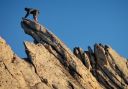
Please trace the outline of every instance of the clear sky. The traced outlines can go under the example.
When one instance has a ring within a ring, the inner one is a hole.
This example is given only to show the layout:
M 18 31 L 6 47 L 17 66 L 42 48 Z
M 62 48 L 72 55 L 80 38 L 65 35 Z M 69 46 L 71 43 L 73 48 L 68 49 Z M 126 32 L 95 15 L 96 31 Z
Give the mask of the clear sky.
M 25 15 L 24 8 L 27 7 L 38 8 L 40 11 L 39 22 L 54 33 L 62 40 L 64 41 L 69 48 L 73 49 L 73 47 L 78 46 L 82 47 L 85 50 L 87 50 L 87 46 L 89 45 L 93 46 L 95 42 L 96 43 L 99 43 L 108 44 L 114 49 L 121 55 L 128 58 L 128 0 L 0 0 L 0 36 L 2 36 L 7 42 L 11 47 L 15 53 L 21 57 L 26 57 L 26 55 L 24 51 L 23 41 L 32 41 L 33 39 L 29 36 L 24 33 L 20 25 L 21 18 Z

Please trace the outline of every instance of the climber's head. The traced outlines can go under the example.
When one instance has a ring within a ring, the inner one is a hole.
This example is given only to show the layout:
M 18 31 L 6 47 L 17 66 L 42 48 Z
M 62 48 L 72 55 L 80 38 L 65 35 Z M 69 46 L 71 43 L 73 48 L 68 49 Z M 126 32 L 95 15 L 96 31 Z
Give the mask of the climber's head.
M 40 24 L 35 22 L 28 19 L 24 19 L 21 21 L 21 25 L 25 32 L 25 33 L 30 34 L 35 31 L 39 31 L 40 29 Z

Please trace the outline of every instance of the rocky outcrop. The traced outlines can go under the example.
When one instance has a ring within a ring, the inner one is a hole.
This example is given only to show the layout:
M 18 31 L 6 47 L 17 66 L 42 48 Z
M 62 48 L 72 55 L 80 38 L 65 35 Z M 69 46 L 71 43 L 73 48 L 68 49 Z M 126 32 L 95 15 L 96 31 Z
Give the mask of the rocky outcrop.
M 0 89 L 48 89 L 49 87 L 44 83 L 42 81 L 38 75 L 36 74 L 34 66 L 30 63 L 29 63 L 26 61 L 20 58 L 14 53 L 13 52 L 11 49 L 1 37 L 0 40 Z
M 88 47 L 88 51 L 84 52 L 81 48 L 78 47 L 74 49 L 74 53 L 82 62 L 90 71 L 97 80 L 104 88 L 109 89 L 128 89 L 128 73 L 127 60 L 124 58 L 120 56 L 110 47 L 106 45 L 99 44 L 95 44 L 94 47 L 94 53 L 90 47 Z
M 91 89 L 95 88 L 99 89 L 102 88 L 95 78 L 82 63 L 66 46 L 63 42 L 56 37 L 53 33 L 49 31 L 45 28 L 39 24 L 29 20 L 24 19 L 21 23 L 22 26 L 25 32 L 25 33 L 30 35 L 34 38 L 36 43 L 38 44 L 36 45 L 40 44 L 44 46 L 49 52 L 51 54 L 56 58 L 56 61 L 59 61 L 60 64 L 58 65 L 62 65 L 66 72 L 66 76 L 68 73 L 68 77 L 70 74 L 71 78 L 72 78 L 76 81 L 77 81 L 78 84 L 80 84 L 81 88 L 79 87 L 78 89 L 84 88 Z M 33 60 L 36 60 L 40 58 L 34 59 L 37 57 L 34 57 L 31 53 L 30 55 L 31 51 L 30 51 L 33 47 L 30 48 L 25 44 L 27 50 L 30 50 L 28 51 L 27 52 L 28 54 L 30 59 Z M 37 48 L 38 49 L 32 52 L 35 56 L 35 53 L 38 55 L 37 52 L 40 48 L 41 47 Z M 52 69 L 54 69 L 55 65 L 56 64 L 51 64 L 54 65 Z M 45 58 L 43 59 L 45 59 L 49 58 L 47 57 Z M 57 81 L 57 79 L 55 80 L 54 78 L 54 81 Z M 65 84 L 61 82 L 63 81 L 59 81 L 63 84 Z M 58 84 L 55 86 L 58 86 L 60 88 Z M 50 59 L 51 61 L 54 59 Z M 33 61 L 31 62 L 34 63 Z M 47 65 L 46 62 L 45 64 Z M 41 75 L 43 76 L 42 73 Z M 74 85 L 73 87 L 75 88 Z M 42 57 L 41 58 L 42 60 Z M 53 80 L 52 81 L 53 83 Z M 51 84 L 52 86 L 52 83 Z
M 79 47 L 75 47 L 73 51 L 73 52 L 57 37 L 51 32 L 49 31 L 43 26 L 38 23 L 32 21 L 27 19 L 23 19 L 21 23 L 21 25 L 25 33 L 33 37 L 35 43 L 24 41 L 25 51 L 28 57 L 23 59 L 18 57 L 11 49 L 1 37 L 0 40 L 0 89 L 128 89 L 128 61 L 124 58 L 118 55 L 110 46 L 99 44 L 95 44 L 94 47 L 94 52 L 89 46 L 87 51 L 85 51 L 81 48 Z

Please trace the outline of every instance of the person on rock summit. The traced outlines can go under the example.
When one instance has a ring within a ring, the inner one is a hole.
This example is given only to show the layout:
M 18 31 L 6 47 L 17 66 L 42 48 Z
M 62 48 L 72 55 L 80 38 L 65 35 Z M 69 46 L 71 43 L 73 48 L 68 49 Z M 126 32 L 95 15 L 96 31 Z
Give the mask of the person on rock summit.
M 32 8 L 25 8 L 26 13 L 27 12 L 24 18 L 26 18 L 30 15 L 28 14 L 32 14 L 33 16 L 34 21 L 37 22 L 38 22 L 38 18 L 39 10 Z

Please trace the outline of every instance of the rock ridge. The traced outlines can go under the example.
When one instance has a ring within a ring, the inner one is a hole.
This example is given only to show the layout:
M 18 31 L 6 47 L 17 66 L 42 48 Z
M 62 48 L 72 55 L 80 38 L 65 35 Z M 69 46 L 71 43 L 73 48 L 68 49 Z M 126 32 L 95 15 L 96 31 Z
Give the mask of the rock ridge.
M 35 42 L 27 42 L 29 41 L 24 42 L 25 49 L 26 55 L 27 53 L 27 58 L 21 58 L 16 55 L 11 49 L 9 45 L 0 37 L 0 89 L 128 89 L 128 61 L 123 57 L 122 57 L 108 45 L 104 45 L 100 43 L 94 45 L 94 50 L 89 46 L 87 51 L 85 51 L 81 48 L 79 47 L 75 47 L 72 52 L 59 38 L 43 26 L 38 23 L 35 22 L 28 19 L 24 19 L 21 21 L 21 25 L 25 33 L 33 37 L 34 41 Z

